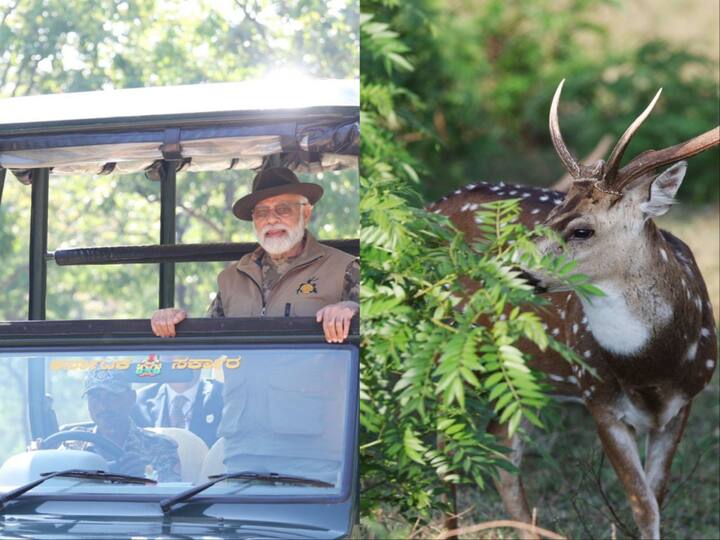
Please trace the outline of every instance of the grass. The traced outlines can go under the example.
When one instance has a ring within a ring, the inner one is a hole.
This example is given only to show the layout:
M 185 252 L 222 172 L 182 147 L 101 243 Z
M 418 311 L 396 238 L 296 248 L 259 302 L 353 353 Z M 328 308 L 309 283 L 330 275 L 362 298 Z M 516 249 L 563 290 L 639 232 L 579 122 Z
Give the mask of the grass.
M 531 432 L 523 466 L 523 477 L 530 505 L 536 508 L 540 525 L 570 538 L 613 538 L 613 525 L 616 521 L 616 538 L 628 538 L 637 534 L 624 493 L 607 460 L 603 458 L 591 417 L 580 405 L 563 405 L 548 413 L 548 430 Z M 686 431 L 673 463 L 668 500 L 661 511 L 663 539 L 720 539 L 720 384 L 717 370 L 711 383 L 695 400 Z M 678 207 L 659 223 L 689 244 L 695 255 L 709 290 L 716 320 L 720 306 L 720 213 L 716 207 L 702 210 Z M 492 489 L 481 492 L 473 487 L 466 486 L 459 489 L 459 506 L 462 526 L 504 518 L 506 514 L 498 494 Z M 361 524 L 362 538 L 408 538 L 417 532 L 413 525 L 391 509 L 379 510 L 372 519 L 364 518 Z M 504 529 L 485 533 L 482 538 L 500 539 L 517 538 L 515 531 Z M 425 529 L 417 537 L 435 537 L 441 528 L 439 516 L 436 526 Z

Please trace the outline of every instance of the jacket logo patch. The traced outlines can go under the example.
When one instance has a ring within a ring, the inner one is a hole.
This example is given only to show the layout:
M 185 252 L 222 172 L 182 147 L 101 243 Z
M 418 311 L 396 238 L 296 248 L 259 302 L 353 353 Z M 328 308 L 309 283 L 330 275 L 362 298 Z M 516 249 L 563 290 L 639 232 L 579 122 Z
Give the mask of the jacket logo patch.
M 317 278 L 313 277 L 306 282 L 301 283 L 296 292 L 296 294 L 300 294 L 304 296 L 307 296 L 311 294 L 318 294 L 317 285 Z

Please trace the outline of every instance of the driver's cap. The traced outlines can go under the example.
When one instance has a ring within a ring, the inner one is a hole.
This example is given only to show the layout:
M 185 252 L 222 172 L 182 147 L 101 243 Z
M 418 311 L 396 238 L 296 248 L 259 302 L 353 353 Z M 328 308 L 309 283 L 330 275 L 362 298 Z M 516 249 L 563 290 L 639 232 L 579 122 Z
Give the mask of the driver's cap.
M 99 366 L 97 366 L 89 371 L 84 382 L 84 390 L 82 395 L 85 396 L 89 391 L 100 388 L 115 393 L 120 394 L 128 391 L 132 389 L 131 384 L 127 381 L 122 379 L 122 372 L 116 369 L 106 369 Z

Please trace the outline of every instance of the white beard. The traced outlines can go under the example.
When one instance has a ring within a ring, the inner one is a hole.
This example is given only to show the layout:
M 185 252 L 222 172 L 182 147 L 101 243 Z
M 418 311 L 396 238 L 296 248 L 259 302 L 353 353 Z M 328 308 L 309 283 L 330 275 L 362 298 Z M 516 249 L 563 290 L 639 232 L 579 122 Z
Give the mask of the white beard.
M 297 224 L 291 228 L 283 225 L 267 225 L 260 231 L 253 225 L 257 239 L 263 249 L 272 255 L 276 255 L 284 253 L 291 249 L 303 239 L 305 230 L 305 224 L 304 217 L 301 212 Z M 287 233 L 285 236 L 276 238 L 272 237 L 265 237 L 266 233 L 272 230 L 281 230 Z

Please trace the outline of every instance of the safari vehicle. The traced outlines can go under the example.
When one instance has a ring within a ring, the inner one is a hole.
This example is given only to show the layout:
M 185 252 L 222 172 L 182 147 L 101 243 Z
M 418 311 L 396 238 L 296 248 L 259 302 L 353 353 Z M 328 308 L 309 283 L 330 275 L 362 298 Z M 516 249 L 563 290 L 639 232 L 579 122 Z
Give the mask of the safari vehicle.
M 231 261 L 254 248 L 249 243 L 174 245 L 176 173 L 185 170 L 258 169 L 282 164 L 303 173 L 356 166 L 359 142 L 359 90 L 357 81 L 323 81 L 298 82 L 292 89 L 260 81 L 15 98 L 0 101 L 0 204 L 7 170 L 32 190 L 28 321 L 0 322 L 0 361 L 25 381 L 25 395 L 16 408 L 0 411 L 0 433 L 9 426 L 27 434 L 0 447 L 0 535 L 4 538 L 337 538 L 350 536 L 358 517 L 358 326 L 355 320 L 346 344 L 328 344 L 314 318 L 189 319 L 180 324 L 174 340 L 154 337 L 147 319 L 45 321 L 48 265 L 127 264 L 159 264 L 159 308 L 174 305 L 174 264 L 186 261 Z M 141 476 L 115 473 L 111 465 L 127 451 L 93 431 L 83 390 L 91 374 L 107 375 L 137 390 L 151 384 L 191 381 L 197 374 L 239 389 L 223 406 L 242 411 L 232 434 L 209 445 L 188 429 L 161 427 L 139 428 L 177 446 L 178 478 L 163 478 L 162 468 L 147 467 Z M 142 171 L 161 182 L 161 245 L 97 247 L 47 251 L 50 174 L 114 172 Z M 357 239 L 330 241 L 336 247 L 358 253 Z

